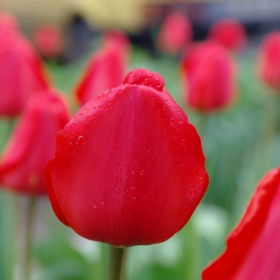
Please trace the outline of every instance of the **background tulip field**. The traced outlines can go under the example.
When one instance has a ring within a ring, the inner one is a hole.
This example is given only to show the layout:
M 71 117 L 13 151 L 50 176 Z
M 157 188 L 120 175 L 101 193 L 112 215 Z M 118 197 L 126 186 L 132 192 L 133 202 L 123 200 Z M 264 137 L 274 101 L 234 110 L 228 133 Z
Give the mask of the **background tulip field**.
M 137 246 L 129 248 L 126 256 L 125 279 L 136 280 L 151 280 L 155 279 L 166 280 L 200 280 L 202 270 L 224 250 L 227 234 L 232 231 L 244 212 L 245 208 L 259 181 L 267 171 L 280 164 L 280 103 L 279 96 L 261 81 L 257 73 L 258 58 L 261 42 L 265 33 L 260 36 L 248 37 L 247 47 L 241 52 L 231 54 L 237 65 L 237 83 L 238 93 L 235 100 L 230 106 L 214 112 L 208 113 L 196 111 L 186 105 L 182 96 L 182 70 L 180 66 L 181 55 L 170 55 L 159 52 L 154 55 L 142 47 L 132 45 L 129 62 L 129 70 L 136 68 L 143 68 L 160 73 L 165 80 L 165 87 L 183 109 L 201 137 L 210 183 L 205 195 L 190 220 L 182 230 L 164 243 L 147 246 Z M 40 196 L 37 201 L 34 221 L 31 256 L 31 280 L 75 280 L 106 279 L 109 248 L 107 244 L 87 240 L 79 236 L 59 222 L 52 210 L 48 197 Z M 28 196 L 19 194 L 0 188 L 0 279 L 6 280 L 21 279 L 21 264 L 23 260 L 21 253 L 24 240 Z M 72 113 L 76 112 L 78 107 L 74 102 L 73 91 L 85 68 L 90 56 L 100 46 L 100 37 L 96 36 L 92 41 L 90 49 L 83 57 L 69 64 L 61 64 L 55 59 L 49 59 L 45 62 L 54 86 L 68 97 Z M 0 118 L 0 151 L 2 152 L 17 122 L 17 118 L 13 119 Z

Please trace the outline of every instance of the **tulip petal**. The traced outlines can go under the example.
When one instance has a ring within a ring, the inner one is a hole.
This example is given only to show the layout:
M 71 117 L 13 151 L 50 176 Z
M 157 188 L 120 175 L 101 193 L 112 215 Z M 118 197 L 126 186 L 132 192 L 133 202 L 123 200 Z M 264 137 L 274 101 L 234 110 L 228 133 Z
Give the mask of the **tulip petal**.
M 280 271 L 280 240 L 279 236 L 280 230 L 280 209 L 279 205 L 280 197 L 280 168 L 276 168 L 267 174 L 260 183 L 241 221 L 235 230 L 229 236 L 227 240 L 227 247 L 224 253 L 208 267 L 204 270 L 202 276 L 203 280 L 246 280 L 250 279 L 259 280 L 267 279 L 271 280 L 275 280 L 279 279 Z
M 55 213 L 58 218 L 64 225 L 69 226 L 69 225 L 66 219 L 63 214 L 61 209 L 57 201 L 57 200 L 53 186 L 52 181 L 51 175 L 53 160 L 46 165 L 44 175 L 45 173 L 45 178 L 46 184 L 48 187 L 48 193 L 51 204 L 53 209 Z

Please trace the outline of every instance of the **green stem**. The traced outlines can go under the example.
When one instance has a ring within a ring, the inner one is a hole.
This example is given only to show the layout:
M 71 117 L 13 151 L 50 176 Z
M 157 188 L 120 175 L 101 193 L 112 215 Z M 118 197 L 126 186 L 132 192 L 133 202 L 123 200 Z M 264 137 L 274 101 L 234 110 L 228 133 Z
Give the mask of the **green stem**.
M 30 278 L 30 268 L 31 252 L 32 236 L 32 232 L 34 220 L 35 213 L 36 199 L 35 197 L 30 197 L 28 202 L 27 209 L 26 229 L 25 242 L 24 247 L 24 251 L 23 270 L 23 280 L 29 280 Z
M 184 251 L 185 253 L 183 259 L 185 263 L 184 268 L 184 272 L 183 279 L 186 280 L 199 279 L 200 263 L 199 264 L 200 256 L 200 238 L 197 232 L 196 231 L 193 221 L 193 216 L 188 222 L 184 229 L 183 229 L 185 234 L 184 239 Z
M 125 248 L 121 248 L 112 246 L 110 246 L 109 264 L 108 271 L 108 280 L 120 280 L 122 275 L 122 270 L 123 258 L 125 250 Z

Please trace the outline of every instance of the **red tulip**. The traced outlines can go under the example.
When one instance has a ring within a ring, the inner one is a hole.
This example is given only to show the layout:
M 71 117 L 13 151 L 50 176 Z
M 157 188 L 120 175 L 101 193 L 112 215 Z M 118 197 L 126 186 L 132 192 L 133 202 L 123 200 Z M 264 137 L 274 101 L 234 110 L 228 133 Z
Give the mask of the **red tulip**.
M 208 42 L 195 44 L 193 47 L 186 51 L 181 63 L 182 65 L 182 76 L 184 97 L 187 104 L 197 110 L 205 112 L 211 112 L 225 107 L 232 103 L 236 96 L 237 91 L 236 86 L 236 67 L 235 62 L 223 46 L 217 43 L 208 41 Z
M 224 19 L 222 19 L 215 22 L 211 27 L 208 35 L 209 39 L 215 40 L 222 44 L 223 45 L 229 50 L 234 51 L 238 51 L 243 50 L 245 46 L 247 41 L 247 37 L 245 29 L 242 24 L 238 21 L 234 19 L 228 18 Z
M 103 44 L 104 46 L 113 45 L 113 48 L 118 48 L 123 57 L 124 61 L 127 61 L 130 54 L 130 49 L 131 47 L 129 39 L 126 34 L 125 34 L 119 30 L 107 30 L 102 36 Z
M 17 21 L 13 15 L 8 13 L 0 13 L 0 35 L 1 43 L 5 38 L 7 36 L 16 36 L 20 34 L 19 29 Z
M 48 86 L 46 75 L 42 62 L 37 55 L 29 43 L 25 39 L 20 36 L 11 36 L 6 38 L 6 40 L 1 41 L 0 48 L 0 94 L 1 98 L 0 107 L 0 115 L 12 117 L 18 114 L 20 114 L 30 96 L 36 92 L 41 90 L 45 90 Z
M 103 38 L 104 42 L 103 46 L 100 50 L 93 54 L 90 60 L 86 71 L 82 77 L 75 91 L 76 97 L 80 105 L 83 105 L 92 99 L 96 98 L 100 94 L 105 92 L 105 91 L 117 86 L 123 81 L 125 74 L 126 70 L 128 53 L 129 47 L 120 33 L 107 33 Z
M 156 40 L 157 47 L 163 52 L 173 54 L 177 54 L 182 51 L 185 47 L 192 39 L 192 27 L 190 21 L 186 15 L 179 12 L 172 12 L 165 18 L 163 22 L 160 30 Z
M 45 57 L 55 57 L 59 55 L 62 49 L 63 42 L 62 37 L 62 35 L 60 30 L 56 25 L 52 24 L 44 24 L 39 27 L 36 31 L 34 35 L 34 41 L 37 47 L 41 54 Z
M 223 254 L 207 268 L 202 272 L 203 280 L 246 280 L 250 279 L 259 280 L 267 279 L 271 280 L 275 280 L 279 279 L 280 271 L 279 261 L 280 257 L 280 237 L 279 239 L 280 226 L 279 222 L 280 218 L 280 209 L 279 205 L 280 197 L 280 168 L 276 168 L 268 173 L 259 184 L 257 189 L 241 221 L 237 227 L 229 236 L 227 240 L 227 248 Z
M 58 130 L 62 129 L 69 119 L 67 108 L 63 99 L 52 91 L 48 90 L 37 95 L 31 98 L 21 116 L 18 124 L 4 152 L 0 161 L 0 181 L 3 187 L 23 193 L 34 194 L 46 194 L 47 190 L 44 182 L 43 171 L 46 164 L 54 155 L 55 145 L 55 135 Z
M 260 50 L 259 61 L 259 69 L 258 67 L 259 76 L 263 82 L 267 84 L 273 88 L 280 88 L 280 31 L 274 31 L 267 35 L 264 39 Z
M 108 243 L 117 246 L 128 246 L 163 242 L 182 228 L 189 219 L 203 195 L 208 185 L 208 177 L 204 167 L 205 162 L 200 139 L 194 127 L 188 122 L 188 118 L 164 88 L 164 80 L 159 74 L 140 69 L 136 69 L 128 74 L 121 85 L 91 101 L 81 108 L 66 127 L 57 134 L 55 158 L 46 166 L 45 173 L 50 199 L 54 210 L 60 221 L 69 226 L 80 235 L 89 239 Z

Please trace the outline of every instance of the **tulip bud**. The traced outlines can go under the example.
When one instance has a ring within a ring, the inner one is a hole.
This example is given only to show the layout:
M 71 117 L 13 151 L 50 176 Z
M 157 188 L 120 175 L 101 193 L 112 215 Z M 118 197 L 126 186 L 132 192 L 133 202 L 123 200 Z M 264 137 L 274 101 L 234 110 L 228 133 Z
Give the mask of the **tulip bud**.
M 63 43 L 62 36 L 60 29 L 55 25 L 51 24 L 44 24 L 46 25 L 41 25 L 36 31 L 34 35 L 34 41 L 38 49 L 43 56 L 48 58 L 50 57 L 54 57 L 58 56 L 61 52 Z
M 87 69 L 81 79 L 75 91 L 75 95 L 78 102 L 81 106 L 83 105 L 92 99 L 96 98 L 100 94 L 105 92 L 105 91 L 117 86 L 123 81 L 126 70 L 130 47 L 128 38 L 122 33 L 118 31 L 108 31 L 103 36 L 103 47 L 93 54 L 88 64 Z
M 243 50 L 245 46 L 247 41 L 247 37 L 245 29 L 242 24 L 238 21 L 234 19 L 228 18 L 224 18 L 226 19 L 217 20 L 211 27 L 208 35 L 209 39 L 217 41 L 230 51 L 238 51 Z
M 264 39 L 260 49 L 259 58 L 258 73 L 261 80 L 268 85 L 273 88 L 278 89 L 280 86 L 280 31 L 274 31 L 267 35 Z
M 28 103 L 19 120 L 18 124 L 9 141 L 0 161 L 0 182 L 3 187 L 22 193 L 33 194 L 45 194 L 47 192 L 43 176 L 43 170 L 48 161 L 54 156 L 55 144 L 55 135 L 58 130 L 62 129 L 69 119 L 67 108 L 63 99 L 52 91 L 48 90 L 43 92 L 31 98 Z
M 183 50 L 186 46 L 192 39 L 192 27 L 190 22 L 187 16 L 179 12 L 173 12 L 166 17 L 163 22 L 156 40 L 157 48 L 163 52 L 171 54 L 177 54 Z
M 17 21 L 13 15 L 8 13 L 0 13 L 0 34 L 1 44 L 4 44 L 2 43 L 6 36 L 15 36 L 19 35 L 19 29 Z
M 20 36 L 10 36 L 1 42 L 0 47 L 0 92 L 1 96 L 0 109 L 0 115 L 11 117 L 20 114 L 29 98 L 32 95 L 39 91 L 47 89 L 48 85 L 46 77 L 45 70 L 41 61 L 28 41 Z
M 210 42 L 199 43 L 194 45 L 189 49 L 185 53 L 181 63 L 182 71 L 182 75 L 183 93 L 186 104 L 195 109 L 204 112 L 209 112 L 226 107 L 235 100 L 237 91 L 236 86 L 236 64 L 230 55 L 224 47 L 217 43 L 209 41 Z
M 142 69 L 136 69 L 128 74 L 121 85 L 89 102 L 81 108 L 67 125 L 57 134 L 55 158 L 47 166 L 45 170 L 46 181 L 53 209 L 60 221 L 69 226 L 78 234 L 89 239 L 108 243 L 115 246 L 146 245 L 165 241 L 182 228 L 189 219 L 205 192 L 208 185 L 208 176 L 204 167 L 205 159 L 202 151 L 200 139 L 194 127 L 189 123 L 186 115 L 164 88 L 164 80 L 159 74 Z

